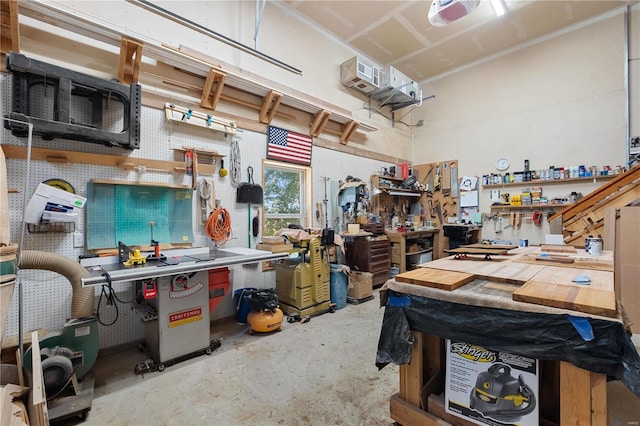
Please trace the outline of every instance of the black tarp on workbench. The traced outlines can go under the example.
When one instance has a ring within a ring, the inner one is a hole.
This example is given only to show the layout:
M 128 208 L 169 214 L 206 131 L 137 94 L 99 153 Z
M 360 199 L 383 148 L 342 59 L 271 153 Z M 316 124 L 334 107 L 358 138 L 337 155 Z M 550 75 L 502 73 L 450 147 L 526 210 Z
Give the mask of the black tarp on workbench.
M 561 315 L 526 312 L 474 306 L 388 291 L 383 322 L 378 345 L 376 364 L 380 370 L 389 363 L 406 364 L 411 361 L 411 348 L 413 341 L 411 330 L 481 346 L 491 350 L 508 352 L 542 360 L 563 360 L 583 369 L 610 376 L 623 382 L 635 395 L 640 396 L 640 357 L 622 323 L 594 318 L 587 319 Z M 585 340 L 574 324 L 576 320 L 586 323 L 593 335 L 590 341 Z

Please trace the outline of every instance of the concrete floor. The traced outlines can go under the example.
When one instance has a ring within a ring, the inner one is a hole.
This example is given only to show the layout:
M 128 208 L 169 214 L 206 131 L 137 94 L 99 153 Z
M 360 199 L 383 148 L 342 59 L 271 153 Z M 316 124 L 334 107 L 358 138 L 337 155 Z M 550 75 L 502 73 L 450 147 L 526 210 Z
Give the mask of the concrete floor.
M 392 364 L 379 371 L 375 365 L 376 349 L 384 311 L 380 307 L 376 289 L 375 299 L 356 305 L 348 304 L 344 309 L 314 317 L 306 324 L 283 322 L 282 332 L 248 335 L 247 326 L 232 321 L 212 326 L 212 337 L 223 337 L 222 347 L 209 356 L 204 355 L 169 367 L 164 371 L 137 375 L 133 374 L 134 366 L 147 357 L 133 349 L 97 359 L 95 367 L 95 388 L 93 405 L 85 422 L 65 421 L 64 424 L 103 425 L 204 425 L 389 425 L 392 421 L 389 415 L 389 397 L 398 391 L 398 367 Z
M 204 355 L 169 367 L 164 371 L 137 375 L 133 374 L 134 366 L 147 358 L 135 349 L 99 358 L 94 368 L 96 381 L 92 408 L 85 422 L 74 419 L 62 422 L 63 426 L 76 425 L 200 425 L 207 424 L 219 426 L 252 425 L 390 425 L 392 421 L 389 415 L 389 397 L 398 391 L 398 366 L 390 365 L 379 372 L 375 365 L 375 356 L 384 310 L 379 307 L 378 291 L 374 290 L 375 299 L 358 305 L 347 304 L 345 309 L 315 317 L 305 324 L 283 322 L 283 332 L 249 335 L 247 326 L 231 321 L 212 324 L 212 337 L 223 337 L 222 346 L 209 356 Z M 640 425 L 640 398 L 630 393 L 620 382 L 609 382 L 608 387 L 608 407 L 612 426 Z

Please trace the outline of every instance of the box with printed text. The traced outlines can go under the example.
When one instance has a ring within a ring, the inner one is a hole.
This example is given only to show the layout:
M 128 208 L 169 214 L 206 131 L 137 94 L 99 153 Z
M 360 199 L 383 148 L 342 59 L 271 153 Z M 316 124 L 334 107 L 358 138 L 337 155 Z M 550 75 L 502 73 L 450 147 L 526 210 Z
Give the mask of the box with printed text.
M 479 425 L 509 425 L 530 426 L 538 425 L 538 378 L 539 363 L 536 359 L 500 351 L 494 351 L 475 345 L 455 341 L 447 340 L 447 348 L 445 392 L 445 412 Z

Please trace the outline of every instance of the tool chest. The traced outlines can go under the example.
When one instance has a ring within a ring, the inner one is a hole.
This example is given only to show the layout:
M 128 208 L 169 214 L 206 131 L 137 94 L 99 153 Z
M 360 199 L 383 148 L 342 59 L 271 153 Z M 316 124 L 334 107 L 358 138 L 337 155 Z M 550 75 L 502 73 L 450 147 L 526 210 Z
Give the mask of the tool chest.
M 356 238 L 351 242 L 346 242 L 346 263 L 351 269 L 364 272 L 371 272 L 373 275 L 373 285 L 378 286 L 384 284 L 389 278 L 389 269 L 391 265 L 390 246 L 390 242 L 387 237 L 383 239 L 370 240 L 366 238 Z

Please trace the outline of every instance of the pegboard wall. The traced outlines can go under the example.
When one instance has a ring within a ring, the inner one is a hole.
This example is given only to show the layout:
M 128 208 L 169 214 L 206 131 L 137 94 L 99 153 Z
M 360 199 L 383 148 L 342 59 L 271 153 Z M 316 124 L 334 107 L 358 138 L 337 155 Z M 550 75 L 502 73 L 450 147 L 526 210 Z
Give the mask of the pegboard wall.
M 242 182 L 247 182 L 247 166 L 253 166 L 255 183 L 262 184 L 262 162 L 266 152 L 266 135 L 238 129 L 238 134 L 234 136 L 183 123 L 165 120 L 164 111 L 143 107 L 141 113 L 141 142 L 139 151 L 90 143 L 59 139 L 46 141 L 38 136 L 33 137 L 33 147 L 182 162 L 182 152 L 174 150 L 187 146 L 205 150 L 214 150 L 225 157 L 225 165 L 228 169 L 231 138 L 237 138 L 240 151 Z M 62 179 L 70 183 L 78 195 L 87 196 L 87 183 L 92 179 L 187 185 L 191 185 L 191 177 L 180 172 L 170 173 L 150 171 L 123 170 L 115 167 L 65 163 L 55 163 L 7 159 L 8 187 L 18 189 L 19 193 L 9 194 L 12 241 L 19 244 L 24 197 L 29 200 L 39 183 L 49 179 Z M 23 306 L 24 331 L 45 328 L 51 331 L 61 330 L 69 316 L 72 296 L 71 287 L 65 278 L 53 272 L 36 270 L 19 270 L 18 279 L 24 293 Z M 340 153 L 332 150 L 314 147 L 312 157 L 312 188 L 313 205 L 324 202 L 326 182 L 330 222 L 334 224 L 334 216 L 338 215 L 335 189 L 339 180 L 344 180 L 348 174 L 367 181 L 372 172 L 387 164 L 377 161 Z M 111 326 L 99 326 L 99 349 L 116 347 L 142 341 L 144 332 L 139 316 L 126 304 L 108 305 L 98 286 L 95 293 L 101 321 Z M 224 247 L 254 247 L 261 239 L 250 234 L 248 205 L 235 203 L 236 189 L 231 184 L 230 175 L 221 178 L 217 172 L 212 175 L 201 175 L 214 183 L 215 197 L 231 213 L 234 237 Z M 234 312 L 233 291 L 244 287 L 275 288 L 275 271 L 262 271 L 259 264 L 232 267 L 230 277 L 232 284 L 231 290 L 211 316 L 212 320 L 232 316 Z M 52 252 L 75 260 L 87 251 L 84 247 L 74 247 L 74 233 L 25 233 L 23 249 Z M 194 246 L 213 247 L 213 243 L 204 231 L 197 196 L 194 191 L 193 222 Z M 18 335 L 18 295 L 15 291 L 5 330 L 5 336 Z M 126 302 L 134 297 L 134 283 L 115 283 L 113 287 L 119 299 Z M 27 139 L 15 137 L 4 127 L 0 130 L 1 144 L 27 146 Z M 1 78 L 2 94 L 11 94 L 11 74 L 2 73 Z M 86 231 L 85 211 L 81 209 L 75 233 L 83 235 Z M 11 96 L 2 96 L 2 116 L 9 113 Z M 25 188 L 27 166 L 31 172 Z M 38 108 L 49 108 L 44 102 Z M 256 213 L 252 205 L 251 218 Z M 78 111 L 79 117 L 86 112 Z

